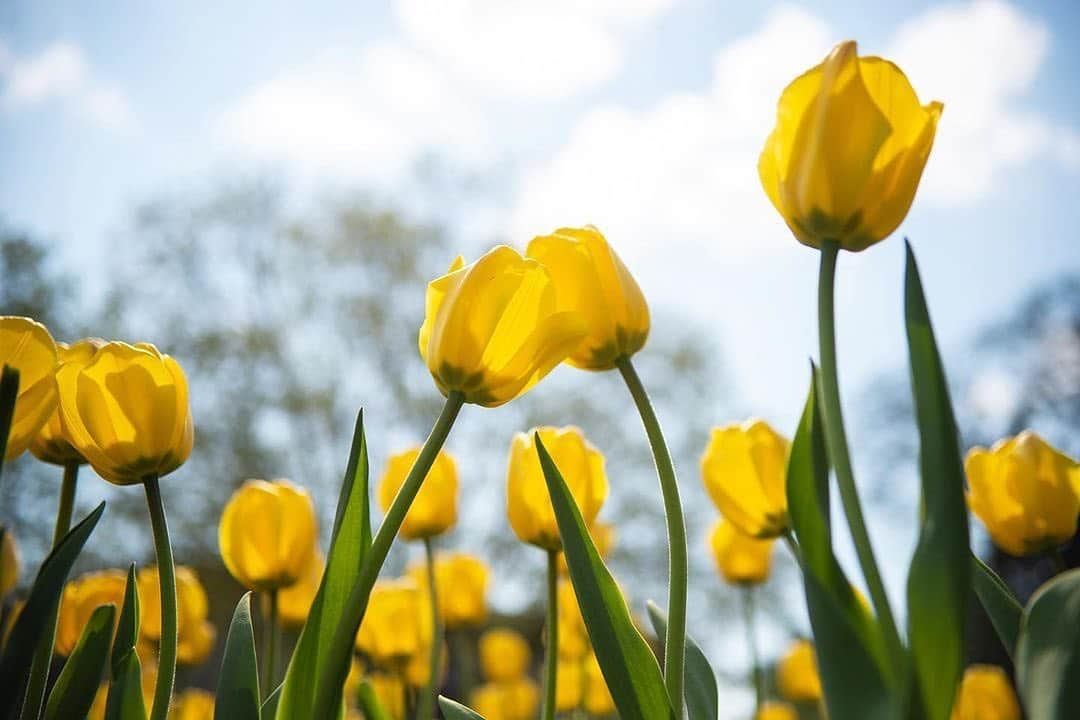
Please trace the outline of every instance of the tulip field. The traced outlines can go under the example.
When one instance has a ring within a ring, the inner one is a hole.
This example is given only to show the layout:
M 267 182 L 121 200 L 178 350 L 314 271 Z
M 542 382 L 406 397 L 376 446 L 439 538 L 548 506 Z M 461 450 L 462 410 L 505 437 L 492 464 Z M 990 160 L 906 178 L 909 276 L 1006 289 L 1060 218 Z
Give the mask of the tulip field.
M 783 430 L 755 417 L 711 427 L 697 467 L 677 467 L 636 359 L 649 353 L 650 305 L 612 238 L 592 226 L 562 228 L 536 236 L 521 250 L 501 244 L 475 259 L 445 257 L 445 273 L 414 289 L 426 311 L 415 329 L 419 354 L 443 403 L 423 444 L 399 448 L 380 469 L 370 467 L 366 432 L 380 421 L 358 409 L 327 548 L 322 548 L 316 500 L 302 483 L 280 478 L 248 479 L 204 522 L 215 527 L 220 565 L 245 589 L 227 627 L 214 625 L 200 575 L 175 554 L 164 493 L 173 473 L 199 451 L 191 399 L 202 392 L 177 361 L 147 338 L 58 340 L 37 318 L 0 316 L 0 454 L 5 464 L 26 453 L 60 478 L 49 554 L 37 568 L 22 565 L 17 535 L 0 525 L 0 719 L 432 720 L 738 720 L 718 690 L 717 672 L 703 649 L 718 629 L 688 614 L 690 555 L 710 553 L 717 578 L 740 592 L 754 720 L 1074 720 L 1080 717 L 1080 569 L 1068 569 L 1059 549 L 1076 535 L 1080 504 L 1080 465 L 1028 428 L 965 452 L 949 388 L 915 251 L 908 243 L 902 285 L 909 382 L 918 442 L 917 543 L 907 568 L 903 611 L 886 593 L 881 558 L 868 530 L 841 399 L 834 284 L 851 255 L 905 240 L 893 235 L 912 205 L 947 102 L 923 102 L 900 67 L 844 41 L 784 89 L 754 177 L 794 238 L 818 254 L 817 346 L 798 350 L 810 358 L 798 427 Z M 656 533 L 667 545 L 666 594 L 639 603 L 607 565 L 620 528 L 599 514 L 617 483 L 600 448 L 576 425 L 511 428 L 493 442 L 506 449 L 505 485 L 488 491 L 515 538 L 542 563 L 543 630 L 529 637 L 489 611 L 491 572 L 480 547 L 446 551 L 439 540 L 459 523 L 460 475 L 466 462 L 443 447 L 455 429 L 487 409 L 516 401 L 563 363 L 583 373 L 608 373 L 620 380 L 625 413 L 641 417 L 639 442 L 654 460 Z M 155 562 L 147 567 L 119 557 L 113 567 L 77 573 L 72 569 L 107 508 L 105 502 L 83 517 L 74 512 L 79 487 L 106 482 L 144 496 Z M 769 666 L 760 655 L 755 628 L 771 620 L 754 601 L 781 553 L 797 568 L 802 592 L 784 600 L 805 609 L 810 629 Z M 973 550 L 971 526 L 977 522 L 1009 557 L 1044 557 L 1054 569 L 1025 603 Z M 967 663 L 968 618 L 976 608 L 987 615 L 1011 667 Z M 717 510 L 706 544 L 688 536 L 682 495 L 699 482 Z M 215 647 L 223 649 L 213 688 L 188 686 L 182 669 L 207 663 Z M 400 575 L 387 570 L 394 544 L 412 546 L 414 562 Z M 841 562 L 833 544 L 838 535 L 851 539 L 855 562 Z

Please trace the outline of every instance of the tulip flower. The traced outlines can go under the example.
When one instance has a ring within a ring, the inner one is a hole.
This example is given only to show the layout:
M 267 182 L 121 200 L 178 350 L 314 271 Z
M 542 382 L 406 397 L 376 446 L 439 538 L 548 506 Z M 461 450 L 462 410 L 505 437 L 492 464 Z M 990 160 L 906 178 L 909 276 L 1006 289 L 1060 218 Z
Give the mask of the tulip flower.
M 829 241 L 849 251 L 860 251 L 888 237 L 904 219 L 912 203 L 935 136 L 942 105 L 938 102 L 922 105 L 904 73 L 893 63 L 877 57 L 858 57 L 856 43 L 848 41 L 836 46 L 822 63 L 797 78 L 784 90 L 778 105 L 776 126 L 766 141 L 757 168 L 766 193 L 799 242 L 816 248 Z
M 419 333 L 419 351 L 440 390 L 445 396 L 455 391 L 463 395 L 464 401 L 487 407 L 496 407 L 526 392 L 577 348 L 585 334 L 585 322 L 578 313 L 559 309 L 556 295 L 557 289 L 548 270 L 539 262 L 522 256 L 508 246 L 498 246 L 470 265 L 465 265 L 461 256 L 455 260 L 447 274 L 428 284 L 425 319 Z
M 581 659 L 566 659 L 561 656 L 558 662 L 556 700 L 555 706 L 557 712 L 567 712 L 579 708 L 582 703 L 585 683 L 584 676 L 584 667 Z
M 539 692 L 535 683 L 527 677 L 521 677 L 509 681 L 488 683 L 475 688 L 470 697 L 470 706 L 486 720 L 534 720 L 539 702 Z
M 87 462 L 81 453 L 74 448 L 64 433 L 61 417 L 59 401 L 55 409 L 33 439 L 29 447 L 31 453 L 38 459 L 47 463 L 63 466 L 71 464 L 83 464 Z M 72 344 L 57 343 L 59 366 L 70 364 L 83 368 L 91 362 L 100 348 L 106 343 L 102 340 L 97 338 L 86 338 Z
M 529 243 L 526 255 L 539 261 L 547 267 L 557 287 L 558 309 L 579 313 L 585 320 L 587 331 L 586 337 L 566 361 L 575 367 L 591 370 L 611 370 L 619 359 L 631 357 L 645 345 L 650 329 L 650 317 L 647 303 L 635 280 L 603 235 L 593 225 L 582 228 L 562 228 L 549 235 L 536 237 Z
M 20 568 L 20 556 L 15 537 L 10 528 L 0 525 L 0 603 L 17 584 Z
M 794 702 L 815 702 L 821 699 L 822 695 L 821 679 L 818 673 L 815 649 L 813 643 L 807 640 L 797 640 L 777 666 L 777 684 L 782 695 L 787 699 Z
M 615 710 L 614 702 L 595 655 L 591 653 L 584 660 L 585 683 L 584 706 L 588 714 L 596 716 L 604 716 L 613 714 Z
M 798 720 L 799 716 L 797 710 L 791 705 L 787 703 L 774 701 L 762 703 L 755 715 L 755 720 Z
M 772 538 L 783 534 L 789 526 L 786 495 L 786 468 L 790 443 L 762 420 L 752 419 L 741 424 L 714 428 L 700 463 L 702 476 L 707 490 L 725 519 L 745 534 L 760 538 Z
M 178 607 L 178 660 L 181 664 L 198 665 L 206 660 L 213 648 L 217 633 L 216 628 L 208 619 L 209 608 L 207 594 L 195 570 L 185 566 L 177 566 L 176 571 Z M 157 568 L 151 567 L 140 569 L 137 574 L 137 583 L 144 620 L 139 629 L 143 637 L 154 642 L 160 641 L 161 629 L 160 583 Z
M 372 590 L 365 615 L 355 639 L 356 649 L 367 656 L 377 667 L 388 669 L 403 669 L 410 657 L 423 651 L 428 646 L 421 625 L 422 605 L 418 587 L 411 579 L 403 578 L 394 580 L 379 580 Z
M 458 475 L 455 461 L 449 453 L 440 450 L 407 513 L 399 531 L 401 536 L 408 540 L 424 539 L 442 534 L 453 526 L 457 518 Z M 419 455 L 420 446 L 390 456 L 378 488 L 378 501 L 384 512 L 388 511 L 409 472 Z
M 318 591 L 325 567 L 325 556 L 317 547 L 308 562 L 298 581 L 292 585 L 279 590 L 278 597 L 280 620 L 286 627 L 299 628 L 306 622 L 311 606 Z
M 571 659 L 580 660 L 590 649 L 589 637 L 573 586 L 569 580 L 560 580 L 557 591 L 558 605 L 558 654 L 561 659 Z
M 718 570 L 727 582 L 742 585 L 754 585 L 765 581 L 768 577 L 771 566 L 771 557 L 774 540 L 768 539 L 758 539 L 745 534 L 729 522 L 718 520 L 711 531 L 710 538 L 710 545 Z
M 950 720 L 1019 720 L 1022 716 L 1018 700 L 1006 674 L 1000 667 L 989 665 L 972 665 L 966 669 L 955 700 Z
M 531 651 L 525 638 L 518 632 L 503 628 L 495 628 L 482 633 L 478 645 L 481 668 L 485 678 L 494 682 L 503 682 L 517 679 L 527 674 L 531 661 Z
M 990 450 L 980 447 L 972 448 L 966 459 L 966 472 L 969 486 L 968 505 L 986 527 L 995 544 L 1007 553 L 1016 556 L 1034 555 L 1051 551 L 1071 538 L 1076 532 L 1080 501 L 1073 484 L 1080 471 L 1078 463 L 1051 446 L 1034 432 L 1024 431 L 1017 436 L 999 441 Z
M 481 626 L 487 618 L 486 597 L 489 571 L 485 563 L 476 557 L 463 553 L 454 553 L 436 557 L 435 572 L 440 616 L 445 629 L 450 630 Z M 408 574 L 417 584 L 422 594 L 427 595 L 427 573 L 424 565 L 413 565 Z
M 0 368 L 7 365 L 19 372 L 19 386 L 3 461 L 17 458 L 25 450 L 56 408 L 58 396 L 56 378 L 58 359 L 56 344 L 45 326 L 29 318 L 14 316 L 0 316 Z
M 70 581 L 65 585 L 61 598 L 57 623 L 54 648 L 56 653 L 63 656 L 69 655 L 76 645 L 86 625 L 95 609 L 100 605 L 112 604 L 118 608 L 122 607 L 125 593 L 127 573 L 117 569 L 90 572 Z M 118 622 L 119 610 L 115 615 Z
M 372 673 L 363 678 L 371 687 L 380 705 L 392 720 L 405 720 L 406 715 L 405 700 L 405 689 L 404 684 L 398 676 L 385 673 Z
M 178 694 L 170 714 L 170 720 L 213 720 L 214 714 L 215 697 L 211 692 L 197 688 L 190 688 Z

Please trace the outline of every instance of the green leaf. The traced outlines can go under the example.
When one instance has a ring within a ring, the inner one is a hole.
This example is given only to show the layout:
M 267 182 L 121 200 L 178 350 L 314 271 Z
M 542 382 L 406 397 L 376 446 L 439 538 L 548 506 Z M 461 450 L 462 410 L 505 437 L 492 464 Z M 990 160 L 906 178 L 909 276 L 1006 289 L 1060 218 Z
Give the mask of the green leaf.
M 351 588 L 357 581 L 364 558 L 371 543 L 371 532 L 369 502 L 368 457 L 361 410 L 357 417 L 350 455 L 337 508 L 333 534 L 323 577 L 289 664 L 282 686 L 276 717 L 285 720 L 312 716 L 320 679 L 324 677 L 325 649 L 337 630 Z M 345 667 L 339 674 L 343 679 L 348 672 Z
M 67 533 L 43 561 L 23 607 L 0 656 L 0 687 L 5 689 L 0 695 L 0 718 L 9 718 L 17 714 L 19 702 L 24 694 L 34 653 L 43 634 L 47 631 L 54 609 L 58 604 L 65 583 L 72 566 L 104 511 L 106 503 L 102 502 L 98 507 Z
M 126 582 L 124 599 L 117 626 L 112 652 L 112 667 L 114 676 L 128 653 L 134 650 L 139 638 L 140 613 L 135 570 L 135 563 L 131 563 Z
M 1016 668 L 1018 687 L 1030 720 L 1057 720 L 1080 717 L 1080 569 L 1075 569 L 1061 574 L 1044 584 L 1033 596 L 1026 607 L 1021 625 L 1016 653 Z
M 392 720 L 391 716 L 383 707 L 379 701 L 373 687 L 369 681 L 365 679 L 359 685 L 357 693 L 357 698 L 364 716 L 365 720 Z M 456 717 L 451 714 L 447 714 L 448 718 Z M 470 717 L 478 717 L 474 713 Z
M 908 242 L 906 257 L 905 310 L 913 398 L 920 439 L 920 473 L 922 481 L 922 513 L 920 535 L 909 569 L 907 586 L 909 642 L 923 708 L 929 720 L 948 720 L 965 664 L 965 632 L 971 583 L 970 547 L 967 509 L 964 496 L 965 477 L 959 438 L 942 361 L 937 347 L 915 258 Z
M 803 414 L 791 448 L 787 473 L 787 489 L 789 513 L 799 544 L 805 592 L 828 714 L 831 720 L 854 720 L 898 718 L 900 704 L 886 682 L 883 638 L 870 613 L 863 607 L 833 553 L 829 527 L 828 474 L 829 467 L 817 398 L 816 367 Z
M 599 664 L 622 720 L 657 720 L 675 717 L 669 702 L 660 668 L 652 651 L 633 623 L 624 598 L 598 553 L 568 487 L 537 433 L 535 442 L 556 517 L 572 584 Z
M 2 472 L 11 425 L 18 393 L 19 381 L 19 370 L 4 363 L 0 379 L 0 472 Z
M 468 708 L 450 699 L 439 695 L 438 702 L 443 714 L 447 720 L 484 720 L 483 716 Z M 376 717 L 371 720 L 383 720 L 379 717 Z
M 106 706 L 105 720 L 146 720 L 147 714 L 143 693 L 141 664 L 137 653 L 132 650 L 124 655 L 118 664 L 114 664 L 112 681 L 109 687 Z
M 100 605 L 92 613 L 75 647 L 69 656 L 49 695 L 44 714 L 45 720 L 86 717 L 104 678 L 116 611 L 114 604 Z
M 975 593 L 1009 656 L 1015 661 L 1016 646 L 1019 634 L 1023 609 L 1004 581 L 988 566 L 972 554 L 972 582 Z
M 260 713 L 262 720 L 271 720 L 275 717 L 280 698 L 281 686 L 279 685 L 266 699 L 262 704 Z
M 236 607 L 226 638 L 224 654 L 218 680 L 215 704 L 215 716 L 233 720 L 260 720 L 260 693 L 257 660 L 252 627 L 250 603 L 251 592 L 244 594 Z
M 705 655 L 693 639 L 687 634 L 684 696 L 687 708 L 689 720 L 718 720 L 718 691 L 715 675 Z M 667 614 L 656 604 L 649 600 L 647 607 L 651 623 L 662 646 L 667 632 Z

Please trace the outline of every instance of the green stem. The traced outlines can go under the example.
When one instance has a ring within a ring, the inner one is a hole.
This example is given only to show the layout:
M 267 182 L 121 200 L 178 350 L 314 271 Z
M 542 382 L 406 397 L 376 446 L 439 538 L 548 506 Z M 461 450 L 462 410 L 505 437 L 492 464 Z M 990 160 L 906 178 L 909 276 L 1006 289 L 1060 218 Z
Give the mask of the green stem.
M 755 710 L 759 710 L 765 701 L 765 694 L 763 674 L 756 640 L 755 621 L 755 611 L 753 589 L 750 585 L 743 588 L 743 601 L 744 623 L 747 639 L 748 649 L 751 655 L 752 669 L 751 675 L 754 688 L 756 701 Z
M 424 543 L 427 579 L 429 591 L 429 607 L 431 618 L 432 636 L 429 654 L 429 676 L 426 684 L 419 699 L 419 710 L 417 716 L 418 720 L 430 720 L 434 716 L 435 700 L 438 687 L 438 680 L 442 646 L 442 634 L 441 617 L 439 612 L 435 565 L 435 557 L 432 538 L 426 536 Z
M 819 321 L 821 404 L 827 448 L 836 474 L 839 492 L 858 558 L 876 614 L 881 623 L 893 677 L 900 678 L 905 666 L 903 647 L 879 571 L 863 516 L 852 466 L 843 421 L 838 382 L 835 332 L 834 299 L 835 270 L 840 246 L 834 241 L 825 241 L 821 248 L 818 307 Z
M 337 716 L 341 690 L 347 674 L 355 636 L 363 617 L 369 596 L 392 544 L 409 509 L 448 435 L 453 424 L 464 402 L 464 395 L 458 391 L 451 391 L 447 396 L 443 409 L 390 507 L 363 560 L 359 577 L 351 589 L 343 610 L 342 617 L 326 651 L 324 675 L 317 679 L 317 689 L 311 717 L 322 718 Z
M 57 517 L 53 539 L 53 547 L 57 546 L 70 529 L 75 502 L 79 464 L 75 462 L 69 462 L 64 465 Z
M 277 661 L 280 638 L 279 607 L 279 592 L 277 588 L 272 588 L 263 595 L 263 641 L 262 645 L 266 652 L 263 671 L 263 693 L 267 697 L 275 690 L 277 681 Z
M 155 546 L 161 604 L 161 628 L 157 681 L 149 720 L 166 720 L 174 684 L 177 653 L 177 597 L 174 561 L 165 512 L 157 476 L 152 475 L 145 478 L 144 482 Z
M 544 680 L 544 699 L 542 715 L 543 720 L 553 720 L 555 716 L 556 704 L 557 674 L 558 644 L 558 596 L 557 592 L 558 574 L 558 551 L 548 551 L 547 576 L 546 640 L 546 650 Z
M 617 362 L 617 366 L 637 407 L 646 431 L 654 458 L 664 503 L 669 554 L 668 623 L 664 652 L 665 683 L 672 707 L 676 709 L 676 717 L 682 717 L 685 648 L 688 562 L 685 524 L 674 466 L 659 422 L 647 393 L 629 357 L 622 357 Z

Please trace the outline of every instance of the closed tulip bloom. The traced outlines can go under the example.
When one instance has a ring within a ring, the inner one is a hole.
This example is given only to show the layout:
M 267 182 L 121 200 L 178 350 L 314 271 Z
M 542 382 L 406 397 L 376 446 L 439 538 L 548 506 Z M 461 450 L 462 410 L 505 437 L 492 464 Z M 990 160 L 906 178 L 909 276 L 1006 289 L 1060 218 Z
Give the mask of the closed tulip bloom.
M 0 602 L 17 584 L 20 567 L 20 560 L 18 548 L 14 535 L 9 528 L 0 525 Z
M 425 318 L 419 333 L 419 351 L 443 395 L 456 390 L 464 395 L 465 401 L 487 407 L 495 407 L 523 394 L 574 351 L 585 335 L 585 323 L 579 314 L 559 309 L 556 296 L 557 288 L 546 268 L 537 261 L 523 257 L 507 246 L 498 246 L 468 266 L 460 257 L 452 264 L 447 274 L 428 283 Z
M 177 658 L 181 664 L 196 665 L 206 660 L 213 648 L 216 637 L 216 629 L 208 619 L 209 608 L 207 594 L 195 570 L 186 566 L 176 566 L 178 642 Z M 139 631 L 148 640 L 156 642 L 160 640 L 161 626 L 161 610 L 158 572 L 156 567 L 140 569 L 137 574 L 137 584 L 144 618 Z
M 771 701 L 767 701 L 762 704 L 755 716 L 755 720 L 798 720 L 799 716 L 795 707 L 785 702 Z
M 403 668 L 410 658 L 427 647 L 420 621 L 424 611 L 418 587 L 411 579 L 402 578 L 393 580 L 381 580 L 376 583 L 371 593 L 366 611 L 355 641 L 356 649 L 367 656 L 378 667 L 390 669 Z
M 56 377 L 58 358 L 56 344 L 45 326 L 29 318 L 14 316 L 0 316 L 0 370 L 5 364 L 19 371 L 19 385 L 4 460 L 12 460 L 25 450 L 56 408 L 58 395 Z
M 178 693 L 169 714 L 170 720 L 213 720 L 215 699 L 213 694 L 205 690 L 197 688 L 190 688 Z
M 103 344 L 88 364 L 70 363 L 61 366 L 56 376 L 60 389 L 60 408 L 63 433 L 76 451 L 90 463 L 96 473 L 114 484 L 124 485 L 137 483 L 149 476 L 164 476 L 181 466 L 190 454 L 194 437 L 189 405 L 187 381 L 179 363 L 150 344 L 142 343 L 132 346 L 118 341 Z
M 292 585 L 281 589 L 278 594 L 279 616 L 283 625 L 294 628 L 302 627 L 306 621 L 315 596 L 319 588 L 325 566 L 325 557 L 321 551 L 317 549 L 313 553 L 298 581 Z
M 585 682 L 584 706 L 589 715 L 600 716 L 612 715 L 615 711 L 614 702 L 595 655 L 590 653 L 584 662 Z
M 732 524 L 723 520 L 718 520 L 711 531 L 710 538 L 710 546 L 718 569 L 725 581 L 730 583 L 751 585 L 763 582 L 768 578 L 771 566 L 771 558 L 774 539 L 757 539 L 742 532 Z
M 435 570 L 440 615 L 445 629 L 451 630 L 482 625 L 487 617 L 486 596 L 489 572 L 485 563 L 476 557 L 463 553 L 448 554 L 436 557 Z M 421 564 L 411 567 L 409 574 L 416 581 L 425 597 L 427 592 L 427 574 L 425 565 Z
M 515 435 L 512 442 L 507 474 L 507 513 L 511 526 L 520 540 L 548 550 L 561 550 L 562 545 L 552 503 L 534 442 L 534 434 L 538 434 L 566 482 L 586 524 L 592 524 L 607 496 L 608 486 L 603 455 L 590 444 L 578 428 L 569 426 L 564 428 L 544 427 Z
M 741 424 L 714 428 L 700 464 L 705 486 L 723 516 L 745 534 L 761 538 L 778 537 L 789 527 L 786 494 L 786 469 L 790 443 L 762 420 L 752 419 Z
M 77 643 L 94 610 L 101 605 L 112 604 L 117 608 L 116 619 L 118 621 L 125 593 L 127 573 L 117 569 L 90 572 L 68 582 L 64 587 L 58 613 L 54 648 L 56 653 L 63 656 L 69 655 Z M 146 618 L 148 611 L 142 611 L 142 617 Z
M 527 674 L 531 661 L 531 651 L 528 643 L 521 634 L 509 629 L 495 628 L 482 633 L 479 642 L 479 653 L 481 668 L 485 678 L 494 682 L 502 682 L 517 679 Z
M 784 91 L 778 105 L 776 125 L 766 142 L 758 164 L 760 179 L 768 196 L 800 243 L 816 248 L 828 239 L 851 251 L 859 251 L 887 237 L 896 229 L 909 211 L 932 145 L 943 104 L 936 102 L 923 106 L 905 75 L 895 64 L 877 57 L 858 57 L 856 43 L 849 41 L 836 46 L 822 63 L 795 79 Z
M 31 442 L 29 449 L 32 454 L 41 461 L 58 465 L 66 465 L 72 463 L 82 464 L 87 461 L 71 444 L 64 434 L 58 401 L 56 408 Z M 98 349 L 104 345 L 105 341 L 95 338 L 86 338 L 69 346 L 63 343 L 57 343 L 58 357 L 60 365 L 73 364 L 84 367 L 94 358 Z
M 303 488 L 285 479 L 269 481 L 254 479 L 246 481 L 233 495 L 225 506 L 219 525 L 219 548 L 224 562 L 231 575 L 250 590 L 267 591 L 291 586 L 301 578 L 315 550 L 317 539 L 317 520 L 311 495 Z
M 543 263 L 548 269 L 558 288 L 557 297 L 559 309 L 576 312 L 584 318 L 588 333 L 575 351 L 566 360 L 575 367 L 590 370 L 611 370 L 620 358 L 630 357 L 644 346 L 650 330 L 650 317 L 647 303 L 637 283 L 615 251 L 599 231 L 591 225 L 583 228 L 562 228 L 549 235 L 533 238 L 527 249 L 527 256 Z
M 455 461 L 449 453 L 440 451 L 411 505 L 401 526 L 400 535 L 408 540 L 424 539 L 442 534 L 453 526 L 457 518 L 458 475 Z M 420 452 L 420 446 L 391 456 L 388 461 L 378 488 L 378 499 L 383 512 L 388 511 Z
M 1011 555 L 1020 556 L 1044 553 L 1064 543 L 1076 533 L 1080 499 L 1072 485 L 1080 467 L 1074 460 L 1055 449 L 1033 432 L 1025 431 L 1014 437 L 997 442 L 990 450 L 980 447 L 971 450 L 966 457 L 966 471 L 969 488 L 967 497 L 970 508 L 982 521 L 996 545 Z
M 566 659 L 560 656 L 558 661 L 556 676 L 557 680 L 555 708 L 557 712 L 567 712 L 579 708 L 582 704 L 585 681 L 584 680 L 584 667 L 581 659 Z
M 813 702 L 822 698 L 822 688 L 817 666 L 816 653 L 813 643 L 807 640 L 798 640 L 793 644 L 777 667 L 777 682 L 781 693 L 785 698 L 794 702 Z
M 1015 692 L 1005 672 L 1000 667 L 989 665 L 972 665 L 966 669 L 952 711 L 951 720 L 1020 720 L 1021 712 Z

